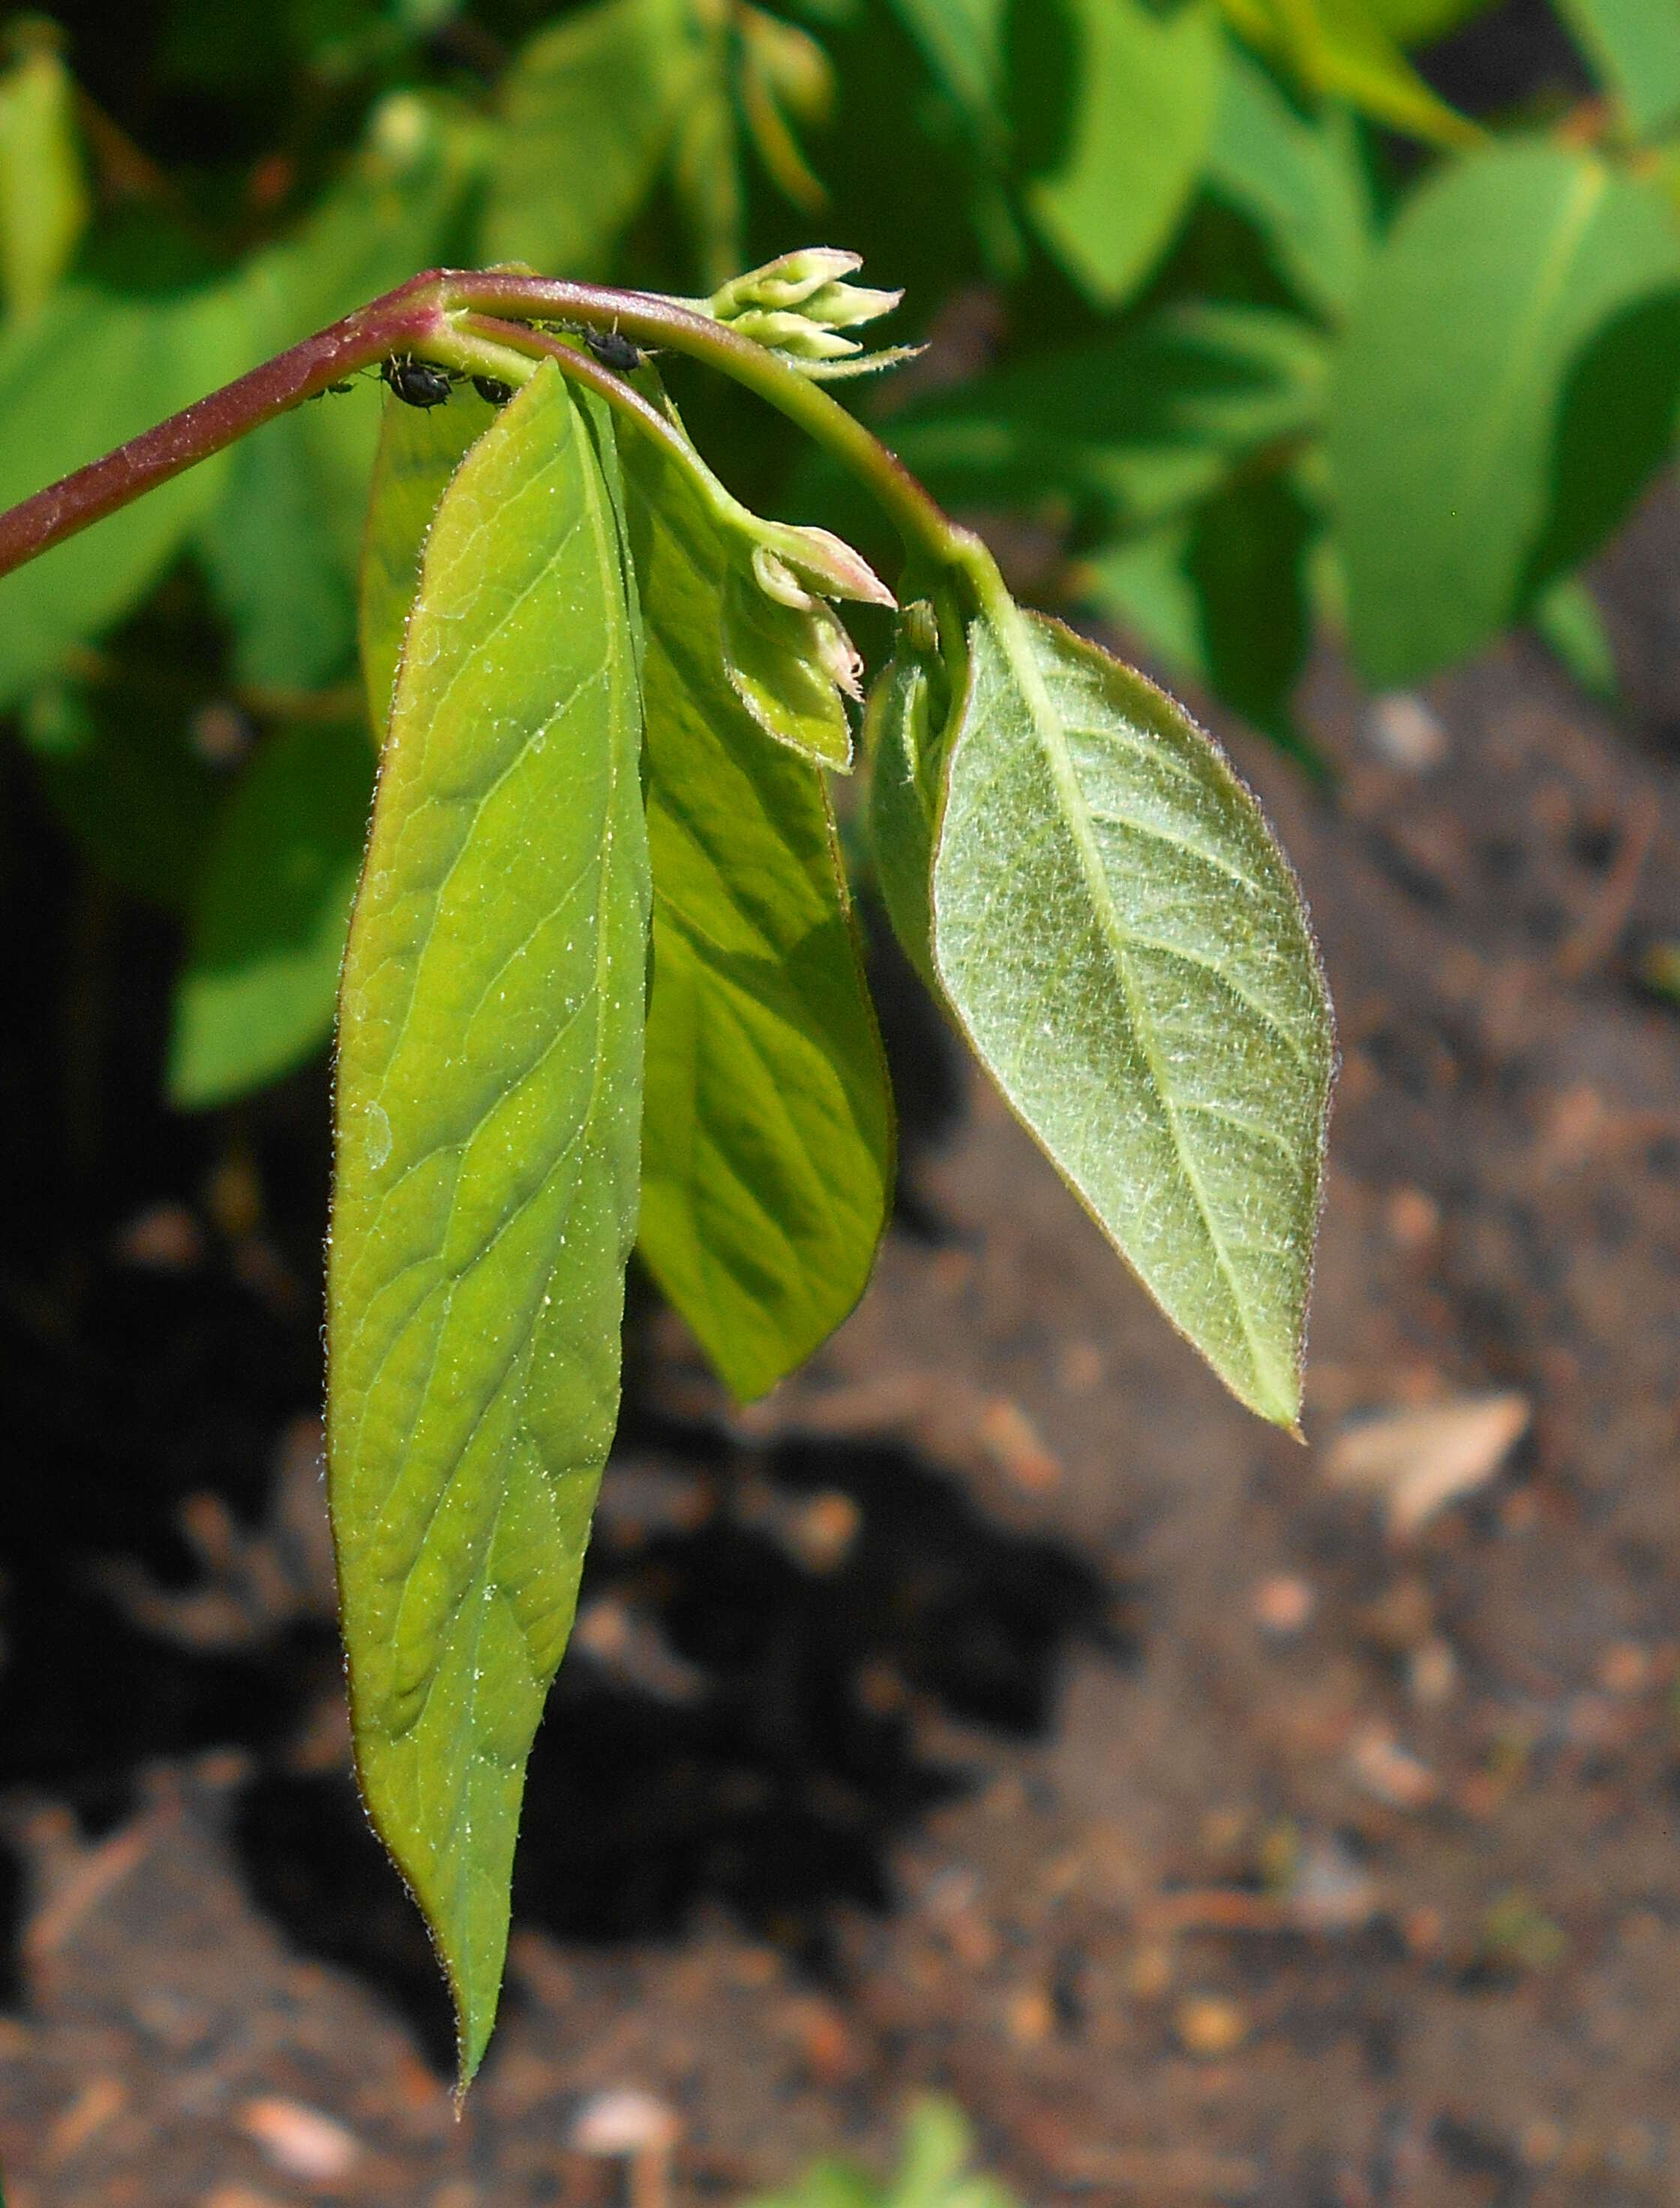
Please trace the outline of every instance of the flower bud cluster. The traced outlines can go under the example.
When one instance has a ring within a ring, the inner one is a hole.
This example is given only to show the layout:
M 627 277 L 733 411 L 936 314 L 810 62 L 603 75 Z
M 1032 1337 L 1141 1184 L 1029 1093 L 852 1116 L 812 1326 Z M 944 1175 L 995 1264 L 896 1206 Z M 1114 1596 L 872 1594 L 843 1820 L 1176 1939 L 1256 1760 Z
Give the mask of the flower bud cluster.
M 849 280 L 862 265 L 861 255 L 836 249 L 808 248 L 789 253 L 728 282 L 699 306 L 700 310 L 752 340 L 821 373 L 856 359 L 861 367 L 862 345 L 847 332 L 892 311 L 902 300 L 902 291 L 871 289 Z M 892 358 L 903 357 L 903 351 L 895 348 Z

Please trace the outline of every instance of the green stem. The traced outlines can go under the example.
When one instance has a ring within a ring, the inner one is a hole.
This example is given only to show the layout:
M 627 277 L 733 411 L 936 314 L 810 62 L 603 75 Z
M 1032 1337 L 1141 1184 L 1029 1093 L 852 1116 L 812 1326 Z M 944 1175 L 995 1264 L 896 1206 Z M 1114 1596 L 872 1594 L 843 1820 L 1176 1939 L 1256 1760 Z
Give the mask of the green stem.
M 639 345 L 679 351 L 705 363 L 754 393 L 793 421 L 861 482 L 891 520 L 909 553 L 920 553 L 939 567 L 969 567 L 981 541 L 953 523 L 898 459 L 860 422 L 788 359 L 689 307 L 663 297 L 525 276 L 515 271 L 447 272 L 443 279 L 450 305 L 527 321 L 569 322 L 597 332 L 617 332 Z

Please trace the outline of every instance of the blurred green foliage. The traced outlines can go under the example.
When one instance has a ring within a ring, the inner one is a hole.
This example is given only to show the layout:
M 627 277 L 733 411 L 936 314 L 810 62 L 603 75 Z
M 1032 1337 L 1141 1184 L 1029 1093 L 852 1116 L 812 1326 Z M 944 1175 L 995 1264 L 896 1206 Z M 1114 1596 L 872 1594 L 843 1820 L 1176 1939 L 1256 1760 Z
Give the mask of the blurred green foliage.
M 972 2136 L 966 2117 L 955 2103 L 940 2097 L 922 2096 L 913 2102 L 906 2113 L 903 2138 L 897 2168 L 883 2181 L 848 2161 L 827 2160 L 813 2163 L 783 2192 L 747 2203 L 747 2208 L 1019 2208 L 1017 2198 L 999 2179 L 971 2169 Z
M 1435 88 L 1428 42 L 1463 31 L 1479 0 L 281 0 L 255 12 L 207 0 L 12 17 L 0 33 L 0 505 L 12 502 L 428 264 L 522 258 L 548 271 L 703 293 L 735 269 L 819 234 L 866 253 L 873 280 L 906 286 L 905 335 L 933 340 L 925 359 L 857 400 L 947 506 L 989 526 L 1022 590 L 1065 611 L 1116 623 L 1163 671 L 1302 748 L 1291 705 L 1315 633 L 1341 633 L 1373 686 L 1412 684 L 1528 620 L 1591 688 L 1614 693 L 1604 627 L 1577 573 L 1668 456 L 1680 387 L 1680 0 L 1553 0 L 1578 66 L 1511 113 L 1467 117 Z M 181 1104 L 215 1103 L 301 1062 L 327 1035 L 345 867 L 369 772 L 355 644 L 357 570 L 379 408 L 372 383 L 303 409 L 0 585 L 0 693 L 51 802 L 96 867 L 184 917 L 185 948 L 170 1081 Z M 738 390 L 690 381 L 679 363 L 671 379 L 714 465 L 753 503 L 831 524 L 885 556 L 877 523 Z M 231 713 L 245 741 L 201 741 Z

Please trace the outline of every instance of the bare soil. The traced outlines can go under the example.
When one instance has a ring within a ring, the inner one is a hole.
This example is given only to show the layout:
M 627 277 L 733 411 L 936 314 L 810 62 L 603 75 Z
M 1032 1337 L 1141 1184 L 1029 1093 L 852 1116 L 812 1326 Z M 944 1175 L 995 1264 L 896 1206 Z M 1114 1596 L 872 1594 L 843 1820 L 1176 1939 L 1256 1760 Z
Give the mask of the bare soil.
M 1680 1014 L 1638 987 L 1643 948 L 1680 930 L 1680 682 L 1672 501 L 1657 500 L 1605 570 L 1631 697 L 1618 724 L 1521 639 L 1429 693 L 1438 726 L 1373 719 L 1331 661 L 1315 672 L 1305 717 L 1340 771 L 1332 795 L 1235 736 L 1306 885 L 1338 1004 L 1343 1044 L 1303 1449 L 1225 1401 L 903 980 L 888 972 L 891 1038 L 909 1125 L 902 1214 L 866 1304 L 807 1374 L 748 1414 L 735 1413 L 648 1296 L 632 1313 L 630 1388 L 579 1625 L 533 1767 L 504 2024 L 461 2121 L 450 2108 L 447 2024 L 423 1941 L 350 1792 L 315 1477 L 314 1257 L 324 1184 L 318 1083 L 210 1132 L 168 1123 L 146 1102 L 165 939 L 66 903 L 44 827 L 15 827 L 9 901 L 37 948 L 5 951 L 22 1021 L 41 960 L 84 959 L 94 1040 L 54 1037 L 3 1100 L 15 1153 L 48 1161 L 7 1256 L 2 1363 L 15 1461 L 0 1735 L 14 1935 L 0 2043 L 0 2153 L 13 2208 L 261 2208 L 300 2200 L 468 2208 L 615 2200 L 621 2174 L 572 2143 L 590 2095 L 634 2085 L 675 2113 L 675 2199 L 730 2200 L 837 2148 L 884 2164 L 907 2096 L 934 2086 L 971 2112 L 984 2154 L 1029 2200 L 1346 2208 L 1680 2203 Z M 1415 1525 L 1330 1476 L 1351 1420 L 1447 1405 L 1395 1475 L 1426 1476 L 1473 1399 L 1501 1394 L 1521 1437 Z

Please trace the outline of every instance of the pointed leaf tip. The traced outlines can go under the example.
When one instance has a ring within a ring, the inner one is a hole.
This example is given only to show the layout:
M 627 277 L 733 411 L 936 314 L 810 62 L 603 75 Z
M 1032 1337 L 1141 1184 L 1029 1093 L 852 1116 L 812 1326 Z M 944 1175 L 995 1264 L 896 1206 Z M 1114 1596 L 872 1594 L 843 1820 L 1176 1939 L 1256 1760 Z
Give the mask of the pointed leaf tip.
M 1245 1404 L 1282 1427 L 1295 1426 L 1335 1049 L 1330 1009 L 1299 891 L 1255 802 L 1217 748 L 1154 686 L 1060 626 L 1014 608 L 999 588 L 969 631 L 973 677 L 950 741 L 947 790 L 933 868 L 933 960 L 945 995 L 1008 1100 L 1166 1312 Z

